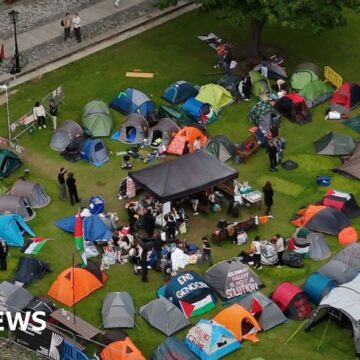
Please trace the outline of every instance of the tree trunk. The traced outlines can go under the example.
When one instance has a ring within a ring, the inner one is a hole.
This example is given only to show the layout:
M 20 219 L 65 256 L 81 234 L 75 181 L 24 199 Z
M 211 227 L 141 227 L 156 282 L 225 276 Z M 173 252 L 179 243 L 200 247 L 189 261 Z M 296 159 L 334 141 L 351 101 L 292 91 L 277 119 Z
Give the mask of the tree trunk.
M 251 23 L 252 41 L 252 46 L 253 56 L 259 56 L 260 54 L 261 37 L 263 28 L 266 22 L 266 17 L 265 17 L 261 20 L 253 19 Z

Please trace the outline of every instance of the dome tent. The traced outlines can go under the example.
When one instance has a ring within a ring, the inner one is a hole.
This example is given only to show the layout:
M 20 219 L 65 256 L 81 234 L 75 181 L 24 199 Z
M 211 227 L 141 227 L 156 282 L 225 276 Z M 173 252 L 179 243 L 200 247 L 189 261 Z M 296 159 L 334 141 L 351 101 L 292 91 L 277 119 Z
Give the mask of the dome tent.
M 74 121 L 70 120 L 66 120 L 62 122 L 60 127 L 55 130 L 53 134 L 51 139 L 50 146 L 53 150 L 58 151 L 64 151 L 66 147 L 70 144 L 73 139 L 83 136 L 84 134 L 83 130 L 79 124 Z
M 204 103 L 209 103 L 214 111 L 218 113 L 225 107 L 233 103 L 234 101 L 231 94 L 223 87 L 219 85 L 210 83 L 205 85 L 200 88 L 199 93 L 196 97 L 196 100 L 200 101 Z
M 5 178 L 7 177 L 21 167 L 23 163 L 19 156 L 17 155 L 13 152 L 9 150 L 5 149 L 0 149 L 0 177 Z
M 308 295 L 311 302 L 317 305 L 320 303 L 321 299 L 325 296 L 336 286 L 336 282 L 333 280 L 317 272 L 313 272 L 307 279 L 303 286 L 304 292 Z
M 107 137 L 110 135 L 113 124 L 113 120 L 108 108 L 106 104 L 102 101 L 97 100 L 93 100 L 87 104 L 84 108 L 82 118 L 82 125 L 85 133 L 92 137 Z
M 104 142 L 100 139 L 87 139 L 84 144 L 81 151 L 81 158 L 86 161 L 87 161 L 92 165 L 96 166 L 100 166 L 106 163 L 109 159 L 108 151 L 106 146 Z
M 318 66 L 312 63 L 308 62 L 304 62 L 304 63 L 299 64 L 295 69 L 290 79 L 290 83 L 291 87 L 294 91 L 299 91 L 305 87 L 308 84 L 319 79 L 320 75 L 320 70 Z
M 30 221 L 36 216 L 36 212 L 30 206 L 30 205 L 24 197 L 15 195 L 9 195 L 11 194 L 0 197 L 0 214 L 4 214 L 8 213 L 21 215 L 25 221 Z
M 322 155 L 342 156 L 351 154 L 355 147 L 355 141 L 349 136 L 331 132 L 329 132 L 314 142 L 314 146 L 317 154 Z
M 259 72 L 255 71 L 251 71 L 250 70 L 249 75 L 251 78 L 251 82 L 252 86 L 251 91 L 254 96 L 259 96 L 264 94 L 268 96 L 271 92 L 271 85 L 268 79 L 261 75 Z
M 178 104 L 184 102 L 189 98 L 191 97 L 195 97 L 198 93 L 198 91 L 193 85 L 186 81 L 182 80 L 173 83 L 165 90 L 162 96 L 162 98 L 172 104 Z
M 180 130 L 177 124 L 172 120 L 168 118 L 162 118 L 158 123 L 158 124 L 151 128 L 148 135 L 146 140 L 143 142 L 147 146 L 151 146 L 157 148 L 162 145 L 167 146 L 175 135 Z
M 311 108 L 329 99 L 332 95 L 335 89 L 330 85 L 319 80 L 315 80 L 310 82 L 306 85 L 300 90 L 299 94 L 303 96 L 308 107 Z
M 186 360 L 198 360 L 198 357 L 194 355 L 186 345 L 180 340 L 176 336 L 172 336 L 166 338 L 156 349 L 149 360 L 177 360 L 181 359 Z
M 285 117 L 289 119 L 289 120 L 298 124 L 304 124 L 312 121 L 311 114 L 305 102 L 304 98 L 300 95 L 296 93 L 289 93 L 278 100 L 275 106 L 276 110 Z
M 221 135 L 216 135 L 212 137 L 211 137 L 207 144 L 205 148 L 208 152 L 222 161 L 225 162 L 231 158 L 236 154 L 236 147 L 234 143 L 225 136 Z

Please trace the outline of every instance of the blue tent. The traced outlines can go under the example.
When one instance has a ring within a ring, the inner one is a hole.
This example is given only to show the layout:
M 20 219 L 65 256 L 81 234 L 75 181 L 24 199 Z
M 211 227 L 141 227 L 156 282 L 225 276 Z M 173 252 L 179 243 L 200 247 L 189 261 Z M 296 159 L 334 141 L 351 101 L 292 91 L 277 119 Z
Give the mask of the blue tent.
M 313 272 L 307 279 L 303 287 L 304 292 L 307 294 L 311 302 L 315 304 L 319 304 L 323 297 L 329 293 L 331 289 L 336 286 L 336 282 L 333 280 L 317 272 Z
M 213 121 L 217 120 L 217 117 L 210 105 L 210 104 L 202 102 L 193 97 L 190 97 L 182 106 L 182 110 L 188 115 L 196 122 L 201 122 L 207 125 L 208 124 L 212 123 Z
M 35 234 L 20 215 L 16 214 L 5 214 L 0 216 L 0 238 L 4 240 L 8 246 L 17 246 L 22 247 L 24 244 L 24 240 L 23 233 L 25 232 L 31 236 L 35 236 Z
M 198 91 L 193 85 L 186 81 L 181 80 L 173 83 L 165 90 L 162 96 L 163 99 L 173 104 L 178 104 L 184 102 L 191 97 L 195 97 L 198 93 Z
M 87 139 L 84 144 L 81 153 L 81 158 L 86 161 L 89 161 L 91 165 L 98 166 L 100 166 L 106 163 L 109 159 L 108 152 L 105 143 L 100 139 Z
M 83 229 L 85 240 L 94 242 L 95 241 L 104 240 L 108 240 L 112 239 L 112 232 L 106 225 L 99 217 L 98 215 L 92 215 L 90 216 L 83 217 Z M 54 224 L 63 230 L 70 233 L 74 233 L 75 225 L 75 216 L 70 216 L 57 220 Z
M 242 347 L 241 345 L 233 333 L 222 325 L 212 320 L 201 319 L 193 328 L 191 328 L 186 337 L 185 341 L 185 345 L 202 360 L 216 360 Z
M 155 112 L 155 105 L 150 99 L 150 98 L 140 91 L 132 88 L 129 88 L 124 91 L 120 92 L 113 100 L 110 105 L 110 107 L 123 113 L 127 115 L 131 113 L 140 113 L 143 117 L 147 118 L 151 112 Z

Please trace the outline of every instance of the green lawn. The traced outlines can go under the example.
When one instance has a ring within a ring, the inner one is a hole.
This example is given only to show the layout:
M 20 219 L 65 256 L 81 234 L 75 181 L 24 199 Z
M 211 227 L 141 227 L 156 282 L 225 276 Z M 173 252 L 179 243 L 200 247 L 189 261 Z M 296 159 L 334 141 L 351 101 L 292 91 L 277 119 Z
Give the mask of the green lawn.
M 199 41 L 195 36 L 213 31 L 234 44 L 244 44 L 248 39 L 248 29 L 230 28 L 206 15 L 194 12 L 98 53 L 20 86 L 10 100 L 11 114 L 13 119 L 29 111 L 35 102 L 61 83 L 65 89 L 65 104 L 59 107 L 59 121 L 70 119 L 80 122 L 83 106 L 90 101 L 97 98 L 108 103 L 119 91 L 128 87 L 135 87 L 145 92 L 158 104 L 162 103 L 161 94 L 168 84 L 176 80 L 184 79 L 196 84 L 216 81 L 217 77 L 202 75 L 212 71 L 216 58 L 214 50 Z M 64 162 L 57 152 L 48 147 L 52 132 L 49 128 L 30 135 L 24 134 L 20 142 L 25 148 L 25 167 L 30 169 L 30 180 L 41 182 L 53 200 L 47 208 L 38 210 L 37 217 L 29 223 L 38 235 L 55 239 L 48 242 L 38 256 L 50 263 L 54 271 L 29 288 L 35 294 L 45 294 L 58 273 L 70 266 L 73 252 L 72 236 L 61 231 L 53 225 L 53 221 L 76 211 L 70 204 L 58 201 L 56 179 L 58 167 L 64 166 L 75 173 L 81 198 L 88 198 L 100 193 L 106 200 L 106 210 L 118 212 L 121 224 L 126 224 L 124 201 L 118 201 L 115 197 L 120 179 L 126 174 L 120 169 L 121 159 L 115 153 L 127 148 L 122 144 L 106 140 L 111 151 L 110 160 L 104 167 L 94 168 L 84 162 L 72 163 Z M 283 118 L 281 135 L 287 139 L 285 158 L 299 162 L 299 169 L 290 172 L 283 170 L 273 174 L 268 173 L 268 157 L 261 149 L 243 165 L 237 166 L 230 164 L 239 170 L 240 180 L 248 180 L 253 187 L 260 188 L 268 178 L 273 182 L 275 193 L 273 212 L 274 219 L 248 234 L 251 238 L 257 234 L 264 238 L 270 238 L 277 232 L 288 238 L 296 228 L 288 221 L 298 208 L 320 199 L 325 190 L 314 183 L 316 175 L 330 175 L 335 189 L 353 192 L 360 200 L 358 182 L 332 173 L 331 169 L 341 162 L 338 158 L 315 156 L 312 142 L 328 131 L 337 131 L 357 137 L 359 136 L 340 123 L 323 121 L 326 103 L 312 110 L 313 122 L 300 127 Z M 263 41 L 283 48 L 288 74 L 297 63 L 311 61 L 321 66 L 330 65 L 347 80 L 360 82 L 358 67 L 360 52 L 356 47 L 360 40 L 360 24 L 357 16 L 348 13 L 348 27 L 315 36 L 307 31 L 286 30 L 273 26 L 266 26 Z M 351 332 L 331 323 L 323 339 L 322 337 L 326 324 L 316 327 L 309 335 L 301 330 L 288 344 L 284 343 L 302 322 L 290 321 L 270 331 L 259 335 L 261 341 L 255 345 L 247 341 L 240 350 L 230 355 L 225 359 L 248 359 L 258 356 L 268 360 L 286 358 L 343 360 L 356 358 Z M 103 288 L 77 304 L 76 313 L 95 325 L 100 326 L 102 300 L 109 291 L 127 290 L 134 298 L 136 308 L 153 299 L 162 281 L 161 274 L 150 272 L 150 283 L 144 285 L 132 272 L 131 266 L 116 264 L 108 271 L 109 279 Z M 221 119 L 208 127 L 211 134 L 225 134 L 237 143 L 247 137 L 249 125 L 247 114 L 254 101 L 247 103 L 235 104 L 224 110 Z M 289 280 L 301 285 L 308 275 L 322 264 L 306 259 L 304 269 L 265 268 L 259 273 L 266 286 L 264 292 L 269 295 L 279 282 Z M 136 316 L 137 327 L 127 332 L 147 358 L 164 338 L 162 334 L 148 325 L 141 317 Z M 189 242 L 199 243 L 200 238 L 214 229 L 219 218 L 226 217 L 226 213 L 202 215 L 192 219 L 186 238 Z M 215 261 L 237 255 L 243 248 L 227 243 L 213 249 Z M 154 79 L 125 79 L 125 72 L 134 69 L 155 73 Z M 8 273 L 0 273 L 0 280 L 10 279 L 21 252 L 12 248 Z M 0 132 L 6 135 L 6 110 L 3 105 L 0 109 Z M 341 249 L 335 237 L 326 237 L 333 254 Z M 257 208 L 241 210 L 241 218 L 246 219 L 250 213 L 257 213 Z M 117 127 L 121 124 L 124 116 L 112 111 Z M 212 318 L 222 306 L 219 301 L 216 310 L 206 314 L 205 318 Z M 9 181 L 13 182 L 23 171 L 19 170 Z M 360 231 L 360 220 L 354 220 L 354 226 Z M 134 161 L 134 170 L 145 165 Z M 177 335 L 184 338 L 187 329 Z M 196 265 L 188 268 L 198 271 Z

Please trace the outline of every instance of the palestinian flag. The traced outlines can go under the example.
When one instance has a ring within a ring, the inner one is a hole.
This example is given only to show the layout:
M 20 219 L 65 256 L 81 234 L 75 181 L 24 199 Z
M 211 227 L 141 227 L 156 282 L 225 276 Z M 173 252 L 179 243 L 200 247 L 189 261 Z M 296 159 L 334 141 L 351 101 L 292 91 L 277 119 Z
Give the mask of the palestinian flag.
M 187 318 L 197 316 L 211 310 L 211 309 L 215 307 L 215 304 L 211 295 L 210 294 L 200 299 L 198 298 L 194 298 L 189 300 L 183 301 L 180 300 L 179 303 L 184 314 Z
M 85 252 L 85 241 L 83 235 L 83 226 L 82 219 L 79 211 L 75 219 L 74 242 L 75 248 L 79 251 L 82 261 L 84 267 L 88 266 L 87 265 L 87 260 Z
M 24 253 L 27 254 L 36 255 L 42 248 L 45 244 L 46 244 L 47 240 L 44 240 L 40 241 L 35 241 L 31 242 L 27 248 L 25 249 Z

